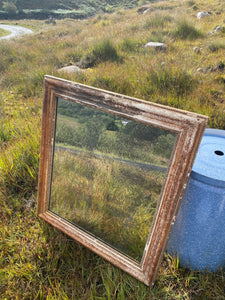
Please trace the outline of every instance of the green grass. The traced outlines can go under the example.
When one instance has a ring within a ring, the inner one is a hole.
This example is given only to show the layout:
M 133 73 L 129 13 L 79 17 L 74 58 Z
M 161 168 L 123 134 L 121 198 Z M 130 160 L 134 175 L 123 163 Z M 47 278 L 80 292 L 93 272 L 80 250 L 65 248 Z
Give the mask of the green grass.
M 139 262 L 141 260 L 148 234 L 155 212 L 156 205 L 159 199 L 170 157 L 175 143 L 176 135 L 169 134 L 165 131 L 145 125 L 132 122 L 123 125 L 124 119 L 85 107 L 75 103 L 70 103 L 61 99 L 58 103 L 56 133 L 56 149 L 55 153 L 52 179 L 50 209 L 55 213 L 76 224 L 95 235 Z M 155 168 L 164 166 L 164 171 L 160 168 L 153 170 L 149 169 L 153 164 Z M 113 119 L 115 126 L 108 129 Z M 164 143 L 166 147 L 164 152 Z M 170 145 L 166 142 L 170 141 Z
M 0 37 L 6 36 L 10 34 L 10 32 L 8 32 L 8 31 L 1 28 L 0 29 Z
M 140 262 L 148 234 L 148 233 L 154 214 L 156 205 L 163 182 L 163 175 L 158 172 L 149 172 L 128 164 L 123 163 L 110 159 L 92 158 L 86 153 L 82 153 L 78 155 L 70 154 L 64 151 L 56 152 L 54 165 L 52 191 L 52 195 L 50 209 L 54 212 L 68 220 L 78 225 L 107 242 L 136 260 Z M 62 203 L 61 199 L 66 199 Z
M 218 41 L 218 43 L 215 39 L 215 41 L 211 43 L 208 47 L 208 50 L 212 52 L 217 52 L 221 50 L 223 50 L 224 52 L 225 48 L 225 42 L 223 41 Z
M 114 62 L 119 61 L 119 56 L 115 47 L 112 42 L 109 39 L 105 39 L 101 41 L 94 44 L 92 49 L 91 52 L 86 54 L 84 58 L 80 59 L 82 60 L 77 64 L 82 68 L 90 68 L 95 66 L 101 63 L 109 61 Z
M 156 15 L 151 16 L 146 20 L 144 24 L 144 28 L 148 30 L 148 29 L 155 28 L 162 28 L 166 26 L 166 24 L 172 22 L 172 19 L 170 15 L 158 14 L 154 14 Z
M 180 38 L 181 39 L 185 39 L 194 40 L 199 38 L 202 37 L 202 33 L 186 20 L 182 20 L 178 22 L 176 28 L 173 33 L 174 37 Z
M 61 0 L 56 3 L 51 0 L 47 1 L 40 0 L 39 2 L 33 1 L 26 2 L 28 1 L 19 0 L 21 1 L 0 2 L 0 10 L 3 16 L 8 19 L 14 19 L 15 17 L 21 19 L 31 18 L 38 19 L 47 19 L 50 15 L 57 19 L 60 18 L 68 18 L 81 19 L 89 17 L 101 12 L 108 13 L 112 13 L 122 8 L 127 9 L 138 6 L 143 4 L 137 0 L 129 0 L 131 1 L 124 0 L 120 1 L 116 0 L 107 1 L 103 0 L 95 0 L 97 1 L 89 0 Z M 151 1 L 147 0 L 146 3 Z
M 214 35 L 208 35 L 218 24 L 222 25 L 225 18 L 224 4 L 222 0 L 200 1 L 188 4 L 183 12 L 184 3 L 177 0 L 170 5 L 165 2 L 151 4 L 153 10 L 145 15 L 138 15 L 135 9 L 74 22 L 74 20 L 57 20 L 54 26 L 43 21 L 21 20 L 16 24 L 34 29 L 34 35 L 25 36 L 12 42 L 0 42 L 0 224 L 0 299 L 149 299 L 225 299 L 225 273 L 221 269 L 216 273 L 205 273 L 189 271 L 179 267 L 179 260 L 165 255 L 159 270 L 154 287 L 151 289 L 116 268 L 40 220 L 36 213 L 36 200 L 41 121 L 41 112 L 43 92 L 43 75 L 47 74 L 61 76 L 56 70 L 61 67 L 79 62 L 87 53 L 91 53 L 96 44 L 109 40 L 120 61 L 104 59 L 98 62 L 94 67 L 86 69 L 84 73 L 62 75 L 68 79 L 152 101 L 209 115 L 209 127 L 225 129 L 224 103 L 225 99 L 224 71 L 216 68 L 219 64 L 224 63 L 224 32 L 220 31 Z M 177 22 L 182 18 L 203 34 L 190 39 L 188 34 L 174 37 Z M 154 39 L 162 38 L 168 48 L 166 52 L 145 51 L 144 44 Z M 210 17 L 199 22 L 195 18 L 197 4 L 198 9 L 214 12 Z M 165 16 L 165 9 L 171 19 L 161 19 L 161 24 L 153 22 L 150 29 L 145 28 L 149 19 L 156 20 L 154 16 Z M 211 71 L 207 73 L 197 71 L 200 67 L 205 70 L 208 66 Z M 193 50 L 194 46 L 202 48 L 200 55 Z

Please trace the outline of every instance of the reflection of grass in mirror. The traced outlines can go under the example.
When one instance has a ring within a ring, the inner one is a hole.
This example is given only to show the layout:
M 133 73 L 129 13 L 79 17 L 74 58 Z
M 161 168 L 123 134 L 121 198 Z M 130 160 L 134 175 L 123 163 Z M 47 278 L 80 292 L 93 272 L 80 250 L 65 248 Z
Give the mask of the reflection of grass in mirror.
M 138 261 L 141 259 L 162 187 L 164 177 L 175 142 L 176 135 L 160 129 L 97 110 L 74 102 L 58 99 L 56 133 L 55 139 L 56 143 L 56 150 L 54 162 L 52 190 L 50 209 L 62 217 L 72 222 Z
M 140 261 L 148 235 L 163 182 L 164 174 L 157 172 L 152 172 L 138 168 L 130 164 L 104 159 L 83 153 L 75 155 L 64 151 L 56 151 L 55 155 L 50 209 L 57 214 L 83 228 L 136 260 Z
M 157 165 L 167 167 L 174 146 L 176 135 L 153 127 L 116 117 L 118 120 L 114 120 L 115 116 L 103 113 L 97 111 L 97 118 L 94 114 L 96 110 L 86 108 L 85 115 L 71 116 L 58 114 L 57 117 L 56 142 L 70 147 L 81 148 L 88 150 L 109 154 L 115 156 L 119 156 L 120 158 L 143 161 Z M 72 103 L 73 107 L 77 109 L 78 104 Z M 61 100 L 60 103 L 67 101 Z M 88 121 L 86 119 L 88 115 Z
M 61 125 L 59 126 L 64 126 L 62 125 L 69 127 L 71 129 L 76 129 L 74 128 L 79 127 L 79 123 L 77 122 L 76 122 L 75 118 L 63 115 L 58 114 L 57 118 L 57 122 Z

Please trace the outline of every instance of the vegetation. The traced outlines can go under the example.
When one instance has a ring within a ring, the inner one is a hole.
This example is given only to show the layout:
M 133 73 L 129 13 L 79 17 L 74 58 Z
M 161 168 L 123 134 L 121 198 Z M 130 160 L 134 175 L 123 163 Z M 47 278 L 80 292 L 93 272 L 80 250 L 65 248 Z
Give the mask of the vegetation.
M 115 157 L 119 157 L 123 159 L 128 159 L 133 161 L 138 160 L 144 163 L 152 163 L 159 166 L 161 165 L 167 167 L 169 159 L 171 155 L 174 146 L 176 135 L 163 130 L 142 124 L 137 123 L 126 119 L 86 107 L 76 103 L 71 103 L 62 99 L 58 100 L 56 135 L 56 143 L 62 143 L 71 147 L 72 146 L 77 147 L 81 150 L 90 151 L 95 151 L 99 152 L 103 155 L 108 154 Z M 168 143 L 167 150 L 169 154 L 165 156 L 164 152 L 160 153 L 156 150 L 160 147 L 159 143 L 163 136 L 168 141 L 173 139 L 173 143 Z
M 136 8 L 125 11 L 121 9 L 110 15 L 100 14 L 86 20 L 75 21 L 70 19 L 57 20 L 55 25 L 44 21 L 24 20 L 9 23 L 28 27 L 34 30 L 34 34 L 10 41 L 0 41 L 0 222 L 1 226 L 0 277 L 0 294 L 2 299 L 224 299 L 225 275 L 223 269 L 215 273 L 189 271 L 179 267 L 179 259 L 165 255 L 158 274 L 154 287 L 150 289 L 111 265 L 43 222 L 36 216 L 36 196 L 40 139 L 42 98 L 43 94 L 43 74 L 50 74 L 87 84 L 163 104 L 209 115 L 209 127 L 225 129 L 224 100 L 225 93 L 224 29 L 212 34 L 208 34 L 218 25 L 224 27 L 225 12 L 223 0 L 206 1 L 206 0 L 182 2 L 176 0 L 172 2 L 156 2 L 149 5 L 151 10 L 142 15 L 138 14 Z M 88 54 L 93 53 L 96 44 L 109 40 L 120 60 L 102 60 L 93 66 L 73 74 L 63 74 L 56 71 L 61 67 L 79 63 Z M 174 29 L 182 18 L 201 32 L 201 36 L 191 39 L 174 36 Z M 144 48 L 144 44 L 152 40 L 166 43 L 166 51 L 162 52 Z M 212 13 L 209 17 L 199 20 L 195 16 L 198 10 L 206 10 Z M 154 23 L 158 14 L 162 15 L 163 25 Z M 149 18 L 152 24 L 147 26 Z
M 11 1 L 9 2 L 3 2 L 3 3 L 2 7 L 7 14 L 13 16 L 15 16 L 17 12 L 17 8 L 15 4 L 15 1 Z
M 9 32 L 1 28 L 0 29 L 0 37 L 9 35 Z
M 107 40 L 102 40 L 101 42 L 97 43 L 93 46 L 93 48 L 90 53 L 86 54 L 77 65 L 81 67 L 82 68 L 88 68 L 93 67 L 100 63 L 110 61 L 114 62 L 115 61 L 119 61 L 119 56 L 117 52 L 117 50 L 110 40 L 106 39 Z
M 140 262 L 158 201 L 169 161 L 177 136 L 162 130 L 135 122 L 74 103 L 59 99 L 58 101 L 56 133 L 56 147 L 53 170 L 53 182 L 51 188 L 51 202 L 50 207 L 52 211 L 85 229 L 136 260 Z M 165 154 L 160 144 L 168 144 Z M 165 141 L 170 140 L 170 145 Z M 156 152 L 155 147 L 160 151 Z
M 182 39 L 188 39 L 193 40 L 198 38 L 202 36 L 201 32 L 194 27 L 194 26 L 190 24 L 185 20 L 182 20 L 178 22 L 176 28 L 174 32 L 174 36 L 179 38 Z
M 0 18 L 7 19 L 15 18 L 20 19 L 29 18 L 36 19 L 57 18 L 55 19 L 68 18 L 81 19 L 89 17 L 101 12 L 110 13 L 114 12 L 119 8 L 126 8 L 126 9 L 141 5 L 140 1 L 136 0 L 124 0 L 120 1 L 116 0 L 99 0 L 95 1 L 91 0 L 57 0 L 59 1 L 52 0 L 42 1 L 16 0 L 5 0 L 7 1 L 0 0 L 0 10 L 2 10 L 2 13 L 0 13 Z M 148 3 L 152 1 L 148 0 L 144 2 Z
M 77 150 L 72 154 L 71 150 L 64 148 L 64 150 L 56 151 L 54 163 L 52 191 L 50 209 L 54 212 L 98 237 L 140 263 L 148 235 L 148 232 L 154 216 L 156 206 L 160 193 L 165 173 L 149 171 L 135 166 L 120 159 L 116 160 L 109 157 L 104 159 L 99 155 L 94 156 L 86 152 L 77 152 Z

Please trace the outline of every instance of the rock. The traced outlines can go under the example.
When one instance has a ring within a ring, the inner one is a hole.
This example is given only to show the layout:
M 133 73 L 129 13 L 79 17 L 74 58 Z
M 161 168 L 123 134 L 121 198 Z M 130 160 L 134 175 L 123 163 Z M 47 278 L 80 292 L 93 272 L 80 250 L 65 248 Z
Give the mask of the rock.
M 152 9 L 148 6 L 143 6 L 139 8 L 138 7 L 137 13 L 140 14 L 145 14 L 151 10 Z
M 94 67 L 97 62 L 97 61 L 94 55 L 90 54 L 88 54 L 83 58 L 76 64 L 77 66 L 78 67 L 82 69 L 85 69 Z
M 81 73 L 85 71 L 81 70 L 78 66 L 69 65 L 71 66 L 68 66 L 58 69 L 58 72 L 72 74 L 77 73 Z
M 202 49 L 203 48 L 195 47 L 194 46 L 193 50 L 195 53 L 200 54 Z
M 148 48 L 155 48 L 157 50 L 165 50 L 166 48 L 165 44 L 164 43 L 156 42 L 149 42 L 143 47 Z
M 203 12 L 198 12 L 196 16 L 197 16 L 198 19 L 200 19 L 208 16 L 212 14 L 206 11 L 201 11 Z
M 222 30 L 221 26 L 217 25 L 213 30 L 214 31 L 210 32 L 211 35 L 217 32 Z
M 220 72 L 224 71 L 225 67 L 225 63 L 221 62 L 217 63 L 219 64 L 214 68 L 214 71 L 222 71 Z
M 198 67 L 197 72 L 204 72 L 202 73 L 206 74 L 210 72 L 223 72 L 225 69 L 225 63 L 223 62 L 219 62 L 216 66 L 210 65 L 204 68 L 199 68 Z
M 143 14 L 145 14 L 149 12 L 150 11 L 152 10 L 149 8 L 145 10 L 144 10 Z
M 211 65 L 209 66 L 208 66 L 204 68 L 203 69 L 203 73 L 206 74 L 210 72 L 212 72 L 213 69 Z
M 196 72 L 203 72 L 203 69 L 199 67 L 200 68 L 197 68 Z
M 217 25 L 214 29 L 213 32 L 216 32 L 221 31 L 221 26 Z
M 34 207 L 36 202 L 35 196 L 33 195 L 32 194 L 28 200 L 25 200 L 24 198 L 25 203 L 25 207 L 26 209 L 30 209 Z

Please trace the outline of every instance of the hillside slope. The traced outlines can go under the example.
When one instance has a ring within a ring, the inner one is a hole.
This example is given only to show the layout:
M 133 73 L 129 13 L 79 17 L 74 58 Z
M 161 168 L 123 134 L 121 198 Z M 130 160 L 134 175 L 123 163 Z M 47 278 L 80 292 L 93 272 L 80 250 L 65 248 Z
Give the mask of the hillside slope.
M 41 115 L 43 99 L 43 78 L 45 74 L 53 75 L 98 88 L 185 110 L 203 114 L 209 117 L 209 127 L 225 130 L 225 11 L 224 0 L 170 0 L 149 4 L 149 10 L 143 14 L 138 13 L 139 7 L 128 10 L 119 9 L 113 14 L 100 14 L 84 20 L 64 19 L 50 23 L 45 20 L 34 20 L 4 21 L 5 24 L 17 25 L 32 29 L 34 33 L 9 41 L 0 42 L 0 241 L 0 299 L 81 300 L 113 299 L 144 300 L 155 299 L 182 300 L 201 299 L 225 299 L 225 270 L 221 269 L 217 273 L 190 271 L 180 267 L 178 257 L 173 258 L 165 254 L 153 288 L 149 288 L 81 246 L 37 217 L 36 208 L 37 183 L 39 164 L 41 132 Z M 163 42 L 166 47 L 163 51 L 144 47 L 149 42 Z M 117 189 L 117 185 L 111 182 L 111 189 L 106 198 L 118 191 L 123 195 L 128 189 Z M 77 67 L 78 63 L 81 69 L 72 73 L 60 72 L 61 67 Z M 131 182 L 137 182 L 135 172 L 128 176 L 127 171 L 121 174 Z M 85 168 L 86 164 L 68 164 L 68 169 L 73 166 L 79 167 L 83 175 L 87 174 Z M 99 189 L 96 182 L 96 194 L 103 199 L 106 188 Z M 208 11 L 209 15 L 199 20 L 196 14 L 201 11 Z M 158 153 L 168 150 L 169 137 L 162 150 L 162 143 Z M 82 180 L 81 187 L 94 177 L 91 173 L 88 178 Z M 107 136 L 107 142 L 114 138 L 114 131 Z M 137 189 L 132 189 L 129 193 L 136 198 Z M 139 230 L 137 226 L 133 236 L 139 236 Z M 117 139 L 112 145 L 121 146 Z M 146 178 L 145 185 L 153 186 Z M 69 175 L 64 182 L 74 178 Z M 67 125 L 72 124 L 68 116 Z M 67 132 L 63 128 L 62 137 Z M 74 184 L 79 182 L 75 177 Z M 104 136 L 100 141 L 106 141 Z
M 115 0 L 73 0 L 58 0 L 60 1 L 52 0 L 42 0 L 38 1 L 32 0 L 33 1 L 25 0 L 10 0 L 6 1 L 0 1 L 0 18 L 3 19 L 15 18 L 20 19 L 28 18 L 37 19 L 44 19 L 50 16 L 59 19 L 67 17 L 74 18 L 85 18 L 96 14 L 100 12 L 106 12 L 110 13 L 114 11 L 119 8 L 132 8 L 136 6 L 155 1 L 143 0 L 121 0 L 123 1 Z
M 122 1 L 116 0 L 95 0 L 97 1 L 89 0 L 58 0 L 60 1 L 52 0 L 43 1 L 45 0 L 36 1 L 34 0 L 33 1 L 25 0 L 17 0 L 17 5 L 18 9 L 38 9 L 42 8 L 49 9 L 79 9 L 86 6 L 87 7 L 95 7 L 96 9 L 104 7 L 108 5 L 116 7 L 132 7 L 137 6 L 139 1 L 137 0 L 120 0 Z

